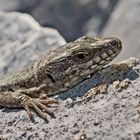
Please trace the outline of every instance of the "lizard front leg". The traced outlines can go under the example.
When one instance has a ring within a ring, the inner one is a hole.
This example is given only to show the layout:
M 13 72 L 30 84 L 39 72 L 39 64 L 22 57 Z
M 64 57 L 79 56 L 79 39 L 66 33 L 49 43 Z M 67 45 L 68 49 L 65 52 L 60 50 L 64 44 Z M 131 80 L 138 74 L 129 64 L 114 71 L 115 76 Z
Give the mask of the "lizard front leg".
M 42 86 L 41 86 L 36 88 L 36 87 L 28 89 L 25 89 L 13 91 L 6 91 L 0 92 L 0 105 L 6 107 L 11 107 L 9 108 L 16 107 L 23 107 L 26 111 L 28 115 L 30 118 L 31 119 L 33 118 L 32 114 L 30 110 L 30 108 L 32 108 L 39 114 L 41 118 L 46 119 L 46 114 L 45 116 L 44 112 L 48 114 L 52 117 L 54 118 L 55 117 L 53 111 L 47 108 L 49 107 L 46 107 L 50 104 L 57 104 L 58 102 L 57 100 L 53 99 L 48 99 L 46 100 L 47 97 L 42 96 L 42 90 L 41 92 Z M 36 96 L 33 96 L 33 92 L 35 94 Z M 36 98 L 36 97 L 40 97 L 41 98 Z

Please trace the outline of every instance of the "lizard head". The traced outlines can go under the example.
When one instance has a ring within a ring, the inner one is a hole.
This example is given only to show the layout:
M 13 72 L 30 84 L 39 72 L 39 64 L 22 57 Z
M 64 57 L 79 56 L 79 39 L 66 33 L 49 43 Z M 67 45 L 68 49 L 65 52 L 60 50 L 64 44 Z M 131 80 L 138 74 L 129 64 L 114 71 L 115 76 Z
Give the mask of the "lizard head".
M 102 68 L 116 57 L 120 52 L 122 48 L 122 44 L 120 40 L 116 38 L 112 37 L 108 38 L 96 38 L 85 36 L 74 41 L 69 43 L 49 52 L 47 55 L 46 64 L 45 63 L 42 65 L 46 65 L 45 68 L 46 73 L 48 74 L 48 78 L 50 78 L 53 83 L 53 84 L 57 84 L 56 88 L 57 87 L 63 91 L 77 84 L 81 81 L 85 79 L 90 74 L 94 73 Z M 58 84 L 61 83 L 61 85 Z M 60 92 L 59 89 L 58 92 Z
M 59 72 L 64 72 L 63 70 L 76 68 L 80 70 L 86 71 L 92 69 L 93 73 L 95 69 L 99 70 L 103 66 L 107 64 L 111 61 L 119 54 L 122 49 L 122 44 L 120 40 L 116 38 L 112 37 L 108 38 L 96 38 L 85 36 L 76 40 L 58 48 L 52 51 L 47 55 L 49 56 L 47 60 L 49 63 L 50 61 L 49 65 L 56 66 L 52 68 L 55 69 L 53 68 L 57 67 L 57 73 L 60 69 L 61 71 Z
M 85 66 L 89 61 L 94 63 L 91 64 L 93 65 L 94 64 L 100 65 L 108 63 L 112 60 L 119 54 L 122 49 L 122 45 L 121 41 L 117 38 L 112 37 L 104 38 L 97 38 L 85 36 L 58 48 L 54 50 L 49 52 L 48 59 L 50 63 L 55 63 L 65 61 L 67 60 L 72 62 L 73 64 L 78 66 L 78 64 L 80 65 L 84 64 Z

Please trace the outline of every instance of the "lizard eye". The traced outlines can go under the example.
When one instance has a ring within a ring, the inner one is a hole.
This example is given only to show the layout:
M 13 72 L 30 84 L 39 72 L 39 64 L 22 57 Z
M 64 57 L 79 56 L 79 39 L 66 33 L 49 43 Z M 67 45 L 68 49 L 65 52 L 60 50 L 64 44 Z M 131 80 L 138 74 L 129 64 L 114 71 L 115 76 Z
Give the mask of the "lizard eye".
M 84 52 L 86 51 L 83 51 L 79 52 L 75 52 L 74 55 L 74 60 L 79 63 L 83 63 L 89 60 L 90 58 L 90 53 L 88 51 Z
M 88 57 L 88 54 L 80 52 L 81 53 L 78 53 L 75 55 L 77 59 L 83 60 L 84 59 Z

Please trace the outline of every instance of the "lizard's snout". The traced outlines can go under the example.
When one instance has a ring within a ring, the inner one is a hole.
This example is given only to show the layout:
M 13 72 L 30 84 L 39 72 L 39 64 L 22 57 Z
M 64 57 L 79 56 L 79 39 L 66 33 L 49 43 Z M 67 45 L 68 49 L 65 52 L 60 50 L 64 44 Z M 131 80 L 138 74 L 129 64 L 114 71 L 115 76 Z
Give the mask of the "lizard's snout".
M 110 50 L 111 50 L 117 55 L 121 52 L 122 48 L 122 43 L 119 39 L 114 37 L 109 37 L 111 38 L 104 38 L 104 40 L 109 46 Z
M 122 48 L 122 43 L 119 39 L 114 37 L 109 37 L 111 38 L 104 38 L 104 41 L 108 43 L 112 48 L 118 47 L 119 50 L 123 49 Z

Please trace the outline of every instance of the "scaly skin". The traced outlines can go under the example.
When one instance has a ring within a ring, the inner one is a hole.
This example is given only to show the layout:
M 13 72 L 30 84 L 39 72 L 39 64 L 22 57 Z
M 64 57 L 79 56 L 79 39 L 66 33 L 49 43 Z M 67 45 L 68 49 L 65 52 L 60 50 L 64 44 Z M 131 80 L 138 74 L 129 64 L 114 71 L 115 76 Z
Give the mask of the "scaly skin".
M 54 50 L 47 52 L 46 54 L 33 64 L 19 72 L 8 75 L 0 79 L 0 105 L 6 107 L 23 107 L 27 112 L 30 118 L 32 118 L 32 113 L 31 115 L 30 107 L 35 109 L 38 114 L 44 119 L 47 119 L 45 113 L 49 114 L 50 116 L 54 117 L 53 112 L 47 108 L 47 104 L 59 103 L 54 99 L 46 99 L 46 95 L 51 95 L 59 93 L 67 90 L 78 84 L 82 81 L 87 78 L 88 75 L 96 73 L 98 71 L 115 58 L 120 52 L 122 48 L 121 40 L 112 37 L 108 38 L 96 38 L 85 36 L 74 41 L 60 47 Z

